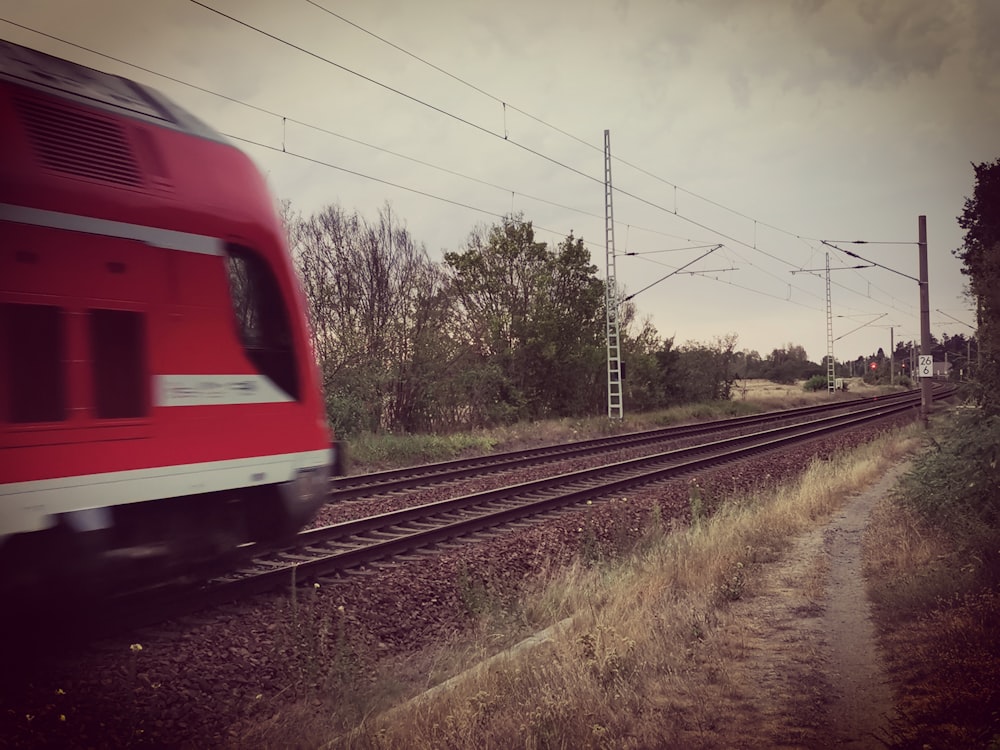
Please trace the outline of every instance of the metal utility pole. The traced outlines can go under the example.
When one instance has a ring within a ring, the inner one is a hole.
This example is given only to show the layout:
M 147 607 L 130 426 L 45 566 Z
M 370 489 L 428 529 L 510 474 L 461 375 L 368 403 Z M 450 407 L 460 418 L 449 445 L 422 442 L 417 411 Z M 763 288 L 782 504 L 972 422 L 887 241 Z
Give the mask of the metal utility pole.
M 827 373 L 828 393 L 832 395 L 835 391 L 835 375 L 833 325 L 831 294 L 830 265 L 829 252 L 827 252 L 825 265 L 826 275 L 826 305 L 827 327 Z
M 894 328 L 890 325 L 890 352 L 889 356 L 890 362 L 890 386 L 894 386 L 895 382 L 894 381 Z
M 605 215 L 606 225 L 606 298 L 608 398 L 608 418 L 621 420 L 623 416 L 623 393 L 622 388 L 619 328 L 619 306 L 616 276 L 614 238 L 614 225 L 612 199 L 610 140 L 609 130 L 604 130 L 605 187 L 606 209 Z
M 931 337 L 929 317 L 928 257 L 927 239 L 926 216 L 922 215 L 918 217 L 919 281 L 921 344 L 921 354 L 925 356 L 932 356 Z M 928 420 L 931 407 L 933 402 L 932 387 L 932 377 L 927 377 L 921 371 L 921 416 L 926 425 Z M 930 371 L 933 376 L 933 364 Z

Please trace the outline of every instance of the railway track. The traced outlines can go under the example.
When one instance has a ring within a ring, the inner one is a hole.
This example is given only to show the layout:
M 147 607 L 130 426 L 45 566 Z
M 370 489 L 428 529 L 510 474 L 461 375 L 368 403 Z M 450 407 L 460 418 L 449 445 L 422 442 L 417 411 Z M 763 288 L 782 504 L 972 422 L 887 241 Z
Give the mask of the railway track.
M 347 501 L 387 493 L 450 482 L 484 474 L 503 472 L 535 465 L 638 448 L 648 449 L 658 444 L 729 432 L 760 429 L 767 426 L 805 421 L 823 414 L 848 411 L 862 404 L 890 404 L 913 398 L 920 391 L 906 391 L 868 399 L 859 399 L 764 413 L 603 437 L 543 447 L 500 453 L 338 478 L 331 481 L 328 503 Z
M 211 606 L 330 575 L 356 570 L 371 564 L 433 550 L 439 545 L 475 539 L 477 534 L 540 518 L 573 506 L 687 474 L 867 424 L 914 412 L 920 401 L 919 393 L 909 392 L 896 398 L 846 403 L 852 409 L 843 413 L 843 404 L 837 409 L 809 409 L 791 424 L 777 424 L 782 419 L 740 419 L 690 426 L 710 435 L 732 429 L 734 423 L 759 428 L 753 433 L 708 440 L 699 444 L 582 470 L 353 520 L 300 533 L 293 548 L 251 556 L 260 550 L 247 550 L 248 560 L 236 569 L 207 581 L 147 589 L 112 600 L 102 610 L 100 631 L 113 622 L 116 629 L 132 629 Z M 390 479 L 416 482 L 443 481 L 448 472 L 440 470 Z M 510 463 L 490 462 L 479 473 L 510 467 Z M 603 439 L 577 445 L 580 450 L 595 451 Z M 368 484 L 369 492 L 384 491 L 385 483 Z M 516 462 L 530 457 L 516 454 L 509 457 Z M 454 468 L 467 477 L 468 465 Z M 537 455 L 531 461 L 553 460 Z

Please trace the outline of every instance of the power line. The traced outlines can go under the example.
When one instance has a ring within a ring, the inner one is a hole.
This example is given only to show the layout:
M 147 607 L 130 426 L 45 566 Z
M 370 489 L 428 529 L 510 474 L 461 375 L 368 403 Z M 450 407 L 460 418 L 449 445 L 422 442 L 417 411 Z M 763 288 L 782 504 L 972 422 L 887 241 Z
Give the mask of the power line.
M 851 251 L 845 250 L 826 240 L 822 240 L 823 243 L 849 256 L 873 265 L 899 275 L 916 282 L 921 283 L 919 279 L 910 275 L 873 261 L 867 259 Z
M 523 150 L 599 184 L 603 184 L 602 180 L 586 173 L 538 151 L 476 123 L 393 87 L 282 38 L 203 3 L 199 0 L 188 0 L 192 3 L 244 27 L 326 63 L 379 87 L 396 94 L 410 101 L 425 107 L 486 134 L 510 143 Z
M 424 191 L 343 167 L 315 158 L 247 138 L 227 133 L 222 133 L 225 137 L 278 153 L 284 154 L 348 174 L 443 202 L 459 207 L 503 219 L 505 215 Z M 546 231 L 555 232 L 543 227 L 538 227 Z
M 648 176 L 672 187 L 675 193 L 675 204 L 673 209 L 654 203 L 617 187 L 616 191 L 655 208 L 672 214 L 699 227 L 756 251 L 794 268 L 795 264 L 778 257 L 761 249 L 756 242 L 756 227 L 762 226 L 803 241 L 812 239 L 760 220 L 680 186 L 622 158 L 614 156 L 615 161 L 622 163 Z M 755 240 L 752 246 L 680 214 L 675 206 L 677 190 L 754 223 Z M 467 80 L 381 36 L 312 0 L 306 0 L 309 4 L 448 77 L 501 104 L 505 110 L 509 108 L 598 152 L 602 152 L 601 148 L 511 104 Z M 836 286 L 859 296 L 871 297 L 870 293 L 865 295 L 840 283 L 834 282 Z M 890 299 L 890 307 L 897 309 L 892 302 L 896 298 L 883 290 L 878 289 Z M 858 240 L 857 244 L 868 244 L 868 241 Z M 913 244 L 888 242 L 879 244 Z M 505 138 L 507 137 L 505 117 Z
M 188 0 L 194 4 L 275 41 L 297 50 L 380 87 L 471 127 L 483 133 L 499 138 L 543 159 L 564 168 L 589 180 L 603 184 L 603 181 L 516 141 L 505 134 L 501 137 L 498 133 L 425 101 L 333 61 L 323 56 L 212 7 L 198 0 Z M 794 268 L 795 264 L 766 251 L 756 245 L 752 245 L 683 215 L 678 212 L 619 188 L 615 188 L 616 192 L 625 195 L 649 206 L 673 215 L 700 228 L 753 250 L 784 264 Z M 804 294 L 817 296 L 803 289 L 798 290 Z
M 442 172 L 511 194 L 597 219 L 604 218 L 588 211 L 515 190 L 454 170 L 358 139 L 306 121 L 262 107 L 226 94 L 149 68 L 13 21 L 5 18 L 0 18 L 4 22 L 55 41 L 116 62 L 200 92 L 205 93 L 279 119 L 284 122 L 291 123 L 342 139 L 352 143 Z M 687 239 L 651 228 L 635 227 L 644 231 L 676 239 Z M 227 137 L 239 138 L 227 134 Z
M 591 149 L 603 153 L 603 148 L 568 132 L 518 107 L 414 53 L 331 10 L 312 0 L 305 0 L 309 4 L 425 65 L 491 99 L 507 108 L 511 109 Z M 620 157 L 612 156 L 614 160 L 686 194 L 745 219 L 795 238 L 804 239 L 801 235 L 789 231 L 750 216 L 682 187 Z
M 222 133 L 227 137 L 258 147 L 313 163 L 396 188 L 491 216 L 503 220 L 507 216 L 475 206 L 440 196 L 421 190 L 345 168 L 325 161 L 231 134 Z M 794 301 L 789 298 L 782 298 L 772 294 L 743 285 L 706 275 L 718 271 L 691 271 L 689 275 L 697 275 L 754 293 L 814 310 L 818 309 Z M 709 251 L 685 265 L 675 269 L 663 279 L 679 273 L 689 266 L 712 252 Z M 532 227 L 554 234 L 561 234 L 557 231 L 532 222 Z M 625 298 L 625 301 L 631 300 L 636 294 L 649 288 L 650 285 Z M 716 244 L 713 249 L 722 247 Z
M 548 156 L 517 141 L 464 118 L 356 71 L 323 56 L 212 7 L 198 0 L 189 0 L 190 2 L 246 28 L 324 62 L 373 84 L 482 132 L 510 143 L 528 152 L 596 183 L 603 184 L 603 181 L 552 157 Z M 793 263 L 729 235 L 685 216 L 678 212 L 619 188 L 615 188 L 616 192 L 673 215 L 698 227 L 767 256 L 781 263 L 795 267 Z M 803 290 L 799 290 L 806 294 L 812 294 Z

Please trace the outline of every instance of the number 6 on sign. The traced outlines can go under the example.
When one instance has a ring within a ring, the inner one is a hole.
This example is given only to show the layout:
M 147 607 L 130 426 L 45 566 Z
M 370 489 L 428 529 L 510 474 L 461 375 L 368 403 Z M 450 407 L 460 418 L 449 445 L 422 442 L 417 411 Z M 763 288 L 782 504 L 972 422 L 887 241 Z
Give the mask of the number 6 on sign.
M 931 377 L 933 376 L 933 355 L 918 355 L 918 362 L 919 376 L 920 378 Z

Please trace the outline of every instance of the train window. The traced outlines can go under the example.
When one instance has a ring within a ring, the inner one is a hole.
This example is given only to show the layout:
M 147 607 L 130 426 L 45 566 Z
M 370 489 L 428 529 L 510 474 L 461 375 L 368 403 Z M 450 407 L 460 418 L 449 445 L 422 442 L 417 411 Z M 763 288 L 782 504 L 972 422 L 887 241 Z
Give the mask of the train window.
M 246 248 L 229 244 L 226 257 L 230 290 L 237 331 L 244 349 L 257 369 L 293 398 L 299 399 L 299 383 L 287 306 L 273 272 L 264 259 Z
M 89 311 L 89 321 L 95 395 L 95 408 L 97 417 L 101 419 L 132 418 L 145 416 L 148 410 L 145 388 L 145 352 L 144 315 L 138 312 L 121 310 L 95 309 Z
M 0 305 L 0 339 L 6 363 L 7 412 L 12 423 L 52 422 L 65 420 L 67 411 L 65 378 L 63 356 L 66 335 L 64 318 L 61 309 L 55 306 L 4 303 Z

